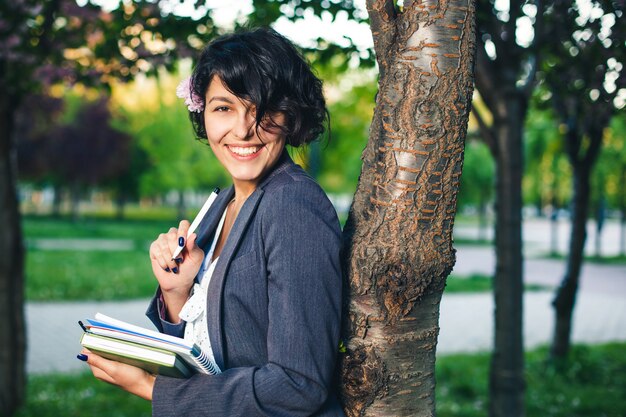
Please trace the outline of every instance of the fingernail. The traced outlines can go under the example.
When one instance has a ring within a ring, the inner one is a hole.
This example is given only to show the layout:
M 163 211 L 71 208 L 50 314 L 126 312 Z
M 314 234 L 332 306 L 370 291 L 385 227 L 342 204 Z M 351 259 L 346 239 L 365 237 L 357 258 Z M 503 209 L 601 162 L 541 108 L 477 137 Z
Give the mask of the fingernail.
M 178 265 L 179 264 L 183 262 L 183 258 L 181 257 L 178 258 L 176 258 L 175 261 Z
M 178 244 L 181 248 L 182 247 L 185 245 L 185 241 L 184 237 L 179 237 Z
M 166 272 L 171 272 L 170 268 L 168 267 L 164 269 Z
M 174 267 L 172 270 L 172 271 L 174 274 L 178 274 L 178 267 Z
M 86 361 L 85 362 L 88 360 L 88 356 L 84 354 L 78 354 L 77 356 L 77 360 L 78 359 L 82 361 Z

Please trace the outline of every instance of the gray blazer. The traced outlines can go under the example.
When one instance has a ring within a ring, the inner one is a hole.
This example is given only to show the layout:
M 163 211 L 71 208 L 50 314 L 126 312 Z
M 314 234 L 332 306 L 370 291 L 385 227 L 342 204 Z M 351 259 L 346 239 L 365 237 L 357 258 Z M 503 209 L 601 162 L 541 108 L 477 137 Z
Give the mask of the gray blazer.
M 153 416 L 344 416 L 333 388 L 333 375 L 339 340 L 341 307 L 340 228 L 335 210 L 320 187 L 284 152 L 277 164 L 243 205 L 218 260 L 208 288 L 207 323 L 215 360 L 224 373 L 213 376 L 195 375 L 188 379 L 179 379 L 157 376 L 153 393 Z M 199 246 L 206 248 L 210 243 L 222 213 L 234 194 L 232 187 L 221 192 L 197 231 Z M 146 314 L 161 331 L 181 334 L 182 329 L 172 330 L 159 318 L 157 297 L 154 298 Z

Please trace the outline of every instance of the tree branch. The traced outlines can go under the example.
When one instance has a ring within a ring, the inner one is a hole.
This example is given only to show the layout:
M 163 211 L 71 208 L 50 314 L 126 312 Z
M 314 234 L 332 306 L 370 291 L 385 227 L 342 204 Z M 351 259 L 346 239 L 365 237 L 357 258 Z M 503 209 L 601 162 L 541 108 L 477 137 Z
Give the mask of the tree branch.
M 393 41 L 396 35 L 396 27 L 395 22 L 397 15 L 394 0 L 367 0 L 366 4 L 368 13 L 370 20 L 370 27 L 372 32 L 377 61 L 380 69 L 381 78 L 386 69 L 387 63 L 387 57 L 394 42 Z
M 535 87 L 535 79 L 537 71 L 540 65 L 542 56 L 539 49 L 544 39 L 543 27 L 544 1 L 536 0 L 535 5 L 536 3 L 537 10 L 535 18 L 534 33 L 535 33 L 530 49 L 532 51 L 530 61 L 531 67 L 528 74 L 521 87 L 522 92 L 528 100 L 531 96 Z
M 477 52 L 476 60 L 477 64 L 475 74 L 475 83 L 486 105 L 494 117 L 500 117 L 500 113 L 498 110 L 498 105 L 501 101 L 499 92 L 496 85 L 500 83 L 497 72 L 494 67 L 494 62 L 490 60 L 486 52 L 484 41 L 480 38 L 478 38 Z

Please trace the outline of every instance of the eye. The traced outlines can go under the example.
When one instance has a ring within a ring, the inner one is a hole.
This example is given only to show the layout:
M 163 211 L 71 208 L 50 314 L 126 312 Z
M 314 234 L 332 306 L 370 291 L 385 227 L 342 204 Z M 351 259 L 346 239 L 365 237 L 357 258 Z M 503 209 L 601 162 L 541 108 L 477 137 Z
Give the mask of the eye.
M 225 112 L 229 111 L 229 108 L 226 106 L 217 106 L 219 107 L 215 107 L 213 111 L 218 112 Z

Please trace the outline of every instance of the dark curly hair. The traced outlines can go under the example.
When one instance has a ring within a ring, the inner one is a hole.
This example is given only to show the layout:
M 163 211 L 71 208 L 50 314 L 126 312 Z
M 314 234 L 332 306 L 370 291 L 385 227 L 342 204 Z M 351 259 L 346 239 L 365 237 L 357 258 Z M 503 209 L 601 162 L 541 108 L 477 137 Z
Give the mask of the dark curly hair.
M 280 126 L 286 137 L 286 143 L 294 147 L 309 143 L 321 136 L 329 124 L 329 117 L 322 91 L 322 83 L 314 74 L 306 61 L 290 41 L 270 28 L 257 28 L 218 37 L 208 44 L 202 53 L 191 76 L 190 89 L 204 101 L 209 84 L 215 75 L 219 76 L 228 90 L 236 96 L 248 101 L 255 107 L 256 121 L 256 129 L 267 123 L 273 113 L 285 114 L 286 126 Z M 204 123 L 204 111 L 189 113 L 196 137 L 207 139 Z

